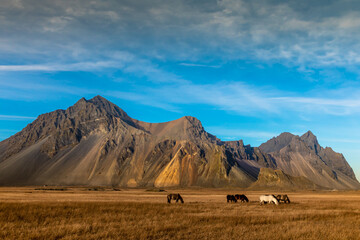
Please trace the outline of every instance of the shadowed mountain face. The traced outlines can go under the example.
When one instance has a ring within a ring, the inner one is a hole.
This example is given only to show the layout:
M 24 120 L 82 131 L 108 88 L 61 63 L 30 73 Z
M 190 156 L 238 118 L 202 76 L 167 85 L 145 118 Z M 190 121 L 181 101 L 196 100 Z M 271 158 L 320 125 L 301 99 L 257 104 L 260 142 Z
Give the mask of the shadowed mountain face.
M 285 133 L 256 148 L 245 145 L 240 141 L 223 142 L 205 131 L 200 121 L 193 117 L 185 117 L 165 123 L 147 123 L 130 118 L 123 110 L 100 96 L 87 100 L 82 98 L 74 105 L 65 110 L 59 110 L 41 115 L 20 132 L 0 143 L 0 185 L 106 185 L 130 187 L 141 187 L 154 186 L 158 187 L 181 186 L 224 187 L 228 186 L 247 187 L 257 181 L 261 168 L 281 169 L 287 174 L 305 177 L 319 186 L 344 189 L 349 188 L 357 188 L 359 185 L 352 170 L 342 155 L 334 152 L 329 148 L 321 148 L 314 135 L 309 132 L 300 137 Z M 309 174 L 315 170 L 320 174 Z M 296 162 L 302 161 L 302 165 Z

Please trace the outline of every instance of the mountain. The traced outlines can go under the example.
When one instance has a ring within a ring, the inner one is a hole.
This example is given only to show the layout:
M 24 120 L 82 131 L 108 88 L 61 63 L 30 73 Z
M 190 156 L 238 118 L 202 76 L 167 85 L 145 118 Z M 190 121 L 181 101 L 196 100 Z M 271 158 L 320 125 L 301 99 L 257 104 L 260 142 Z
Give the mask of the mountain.
M 0 185 L 110 185 L 134 187 L 139 186 L 204 186 L 208 187 L 237 186 L 246 187 L 256 180 L 260 164 L 265 164 L 270 161 L 269 156 L 249 146 L 244 146 L 242 141 L 232 142 L 222 142 L 214 136 L 205 131 L 200 121 L 192 117 L 183 117 L 174 121 L 162 123 L 146 123 L 131 118 L 120 108 L 100 96 L 87 100 L 82 98 L 74 105 L 65 110 L 59 110 L 41 115 L 20 132 L 0 143 Z
M 21 131 L 0 143 L 0 185 L 105 185 L 128 187 L 170 187 L 174 186 L 187 187 L 191 186 L 210 187 L 246 187 L 260 185 L 263 174 L 261 169 L 281 169 L 290 179 L 302 176 L 308 180 L 300 181 L 307 186 L 322 186 L 328 188 L 351 189 L 360 187 L 351 168 L 341 154 L 336 153 L 329 148 L 321 148 L 313 134 L 304 135 L 300 137 L 285 133 L 269 141 L 258 148 L 244 145 L 243 141 L 223 141 L 206 132 L 198 119 L 188 116 L 170 122 L 158 123 L 147 123 L 131 118 L 122 109 L 99 95 L 89 100 L 83 98 L 66 110 L 58 110 L 41 115 Z M 299 185 L 297 180 L 291 180 Z M 312 174 L 315 169 L 318 173 Z
M 270 155 L 276 160 L 277 168 L 283 170 L 285 173 L 296 177 L 301 176 L 305 177 L 316 184 L 327 188 L 346 189 L 348 188 L 353 189 L 359 188 L 359 184 L 352 169 L 343 156 L 344 155 L 335 152 L 329 147 L 324 148 L 320 146 L 315 135 L 309 131 L 300 137 L 289 133 L 283 133 L 278 136 L 279 137 L 273 138 L 259 146 L 260 150 Z

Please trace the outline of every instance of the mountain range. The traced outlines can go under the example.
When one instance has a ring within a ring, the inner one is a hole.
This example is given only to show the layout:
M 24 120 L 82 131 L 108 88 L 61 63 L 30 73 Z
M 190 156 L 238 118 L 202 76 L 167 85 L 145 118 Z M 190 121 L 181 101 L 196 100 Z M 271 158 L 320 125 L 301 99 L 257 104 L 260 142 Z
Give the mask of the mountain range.
M 186 116 L 173 121 L 161 123 L 148 123 L 131 118 L 122 109 L 99 95 L 89 100 L 82 98 L 72 106 L 65 110 L 58 110 L 41 115 L 21 131 L 0 143 L 0 185 L 5 186 L 34 185 L 81 185 L 135 187 L 237 187 L 253 189 L 270 188 L 297 189 L 359 189 L 360 185 L 356 178 L 352 169 L 343 156 L 328 147 L 324 148 L 319 145 L 316 137 L 310 131 L 301 136 L 283 133 L 256 147 L 244 145 L 243 141 L 223 141 L 205 131 L 200 121 L 194 117 Z

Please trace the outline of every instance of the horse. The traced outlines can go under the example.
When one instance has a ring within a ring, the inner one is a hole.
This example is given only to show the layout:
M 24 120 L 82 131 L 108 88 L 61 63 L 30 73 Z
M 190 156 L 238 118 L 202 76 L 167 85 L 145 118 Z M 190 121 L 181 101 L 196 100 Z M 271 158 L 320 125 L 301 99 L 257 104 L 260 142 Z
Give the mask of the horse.
M 279 201 L 277 199 L 274 195 L 263 195 L 261 196 L 260 197 L 260 204 L 273 203 L 277 205 L 279 205 Z
M 241 201 L 242 202 L 249 202 L 248 198 L 243 194 L 239 195 L 240 194 L 236 194 L 235 197 L 236 199 Z
M 290 203 L 290 200 L 288 196 L 286 195 L 277 195 L 276 197 L 280 204 L 281 200 L 282 201 L 285 203 Z
M 185 203 L 184 202 L 180 194 L 170 194 L 168 195 L 167 196 L 167 200 L 170 205 L 171 201 L 172 200 L 176 200 L 176 204 L 180 199 L 181 203 Z
M 226 199 L 227 197 L 227 202 L 231 201 L 229 202 L 235 202 L 236 204 L 237 200 L 234 195 L 227 195 Z

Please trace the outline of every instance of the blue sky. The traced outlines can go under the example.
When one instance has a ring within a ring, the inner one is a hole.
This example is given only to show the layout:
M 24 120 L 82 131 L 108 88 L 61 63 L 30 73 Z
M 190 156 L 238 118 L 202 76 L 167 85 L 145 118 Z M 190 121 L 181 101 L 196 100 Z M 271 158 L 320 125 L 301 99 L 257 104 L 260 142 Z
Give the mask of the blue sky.
M 40 114 L 58 109 L 64 109 L 73 104 L 81 97 L 89 98 L 99 94 L 121 107 L 132 117 L 143 121 L 154 122 L 170 121 L 185 115 L 194 116 L 201 120 L 206 130 L 224 140 L 243 139 L 245 143 L 256 146 L 285 131 L 300 135 L 310 130 L 317 136 L 321 146 L 329 146 L 343 154 L 360 178 L 360 80 L 360 2 L 348 0 L 331 1 L 286 1 L 270 0 L 237 1 L 233 0 L 205 1 L 170 1 L 166 0 L 104 1 L 2 0 L 0 6 L 0 140 L 5 139 L 23 128 Z

